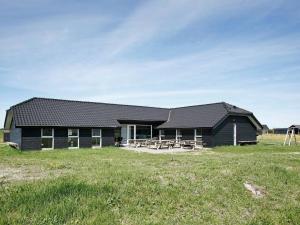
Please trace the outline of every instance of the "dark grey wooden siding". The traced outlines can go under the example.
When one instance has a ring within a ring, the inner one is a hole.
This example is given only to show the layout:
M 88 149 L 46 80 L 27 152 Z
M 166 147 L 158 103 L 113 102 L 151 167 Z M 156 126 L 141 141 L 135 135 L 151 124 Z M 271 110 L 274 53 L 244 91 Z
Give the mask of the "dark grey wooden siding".
M 212 146 L 227 145 L 232 145 L 234 144 L 233 133 L 233 124 L 236 123 L 237 125 L 237 142 L 240 141 L 251 141 L 256 140 L 256 133 L 257 133 L 256 129 L 249 119 L 247 117 L 241 116 L 230 116 L 222 122 L 213 132 L 212 141 Z
M 41 128 L 23 128 L 19 129 L 20 133 L 20 138 L 22 141 L 21 150 L 41 150 Z M 68 128 L 54 128 L 54 149 L 61 148 L 68 148 Z M 79 128 L 79 148 L 88 148 L 92 147 L 92 128 Z M 114 145 L 114 128 L 102 128 L 102 146 L 109 146 Z
M 80 128 L 79 131 L 79 142 L 80 148 L 88 148 L 92 147 L 92 129 L 88 128 Z
M 207 147 L 214 145 L 212 144 L 213 140 L 212 133 L 212 129 L 208 128 L 203 128 L 202 131 L 202 138 L 204 146 Z
M 115 141 L 114 140 L 114 129 L 112 128 L 102 128 L 102 146 L 110 146 L 114 145 Z
M 68 129 L 66 128 L 55 128 L 54 131 L 54 148 L 68 148 Z
M 12 125 L 9 136 L 9 141 L 12 142 L 17 143 L 20 148 L 22 144 L 22 130 L 21 128 L 17 128 L 16 129 L 15 124 L 13 120 Z
M 10 133 L 3 133 L 3 142 L 9 142 L 10 140 Z
M 39 128 L 24 128 L 23 126 L 22 131 L 22 142 L 21 146 L 22 150 L 37 150 L 41 149 L 41 129 Z
M 256 137 L 257 132 L 256 128 L 254 126 L 247 117 L 238 117 L 237 119 L 236 117 L 237 127 L 237 142 L 242 141 L 251 141 L 256 140 L 257 136 Z

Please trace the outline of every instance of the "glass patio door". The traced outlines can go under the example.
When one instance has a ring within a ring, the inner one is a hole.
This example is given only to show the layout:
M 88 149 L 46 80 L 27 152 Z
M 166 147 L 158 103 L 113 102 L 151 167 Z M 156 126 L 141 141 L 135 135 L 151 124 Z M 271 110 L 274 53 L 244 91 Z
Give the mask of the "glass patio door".
M 128 125 L 128 140 L 132 139 L 136 139 L 136 126 L 134 125 Z
M 137 125 L 133 124 L 135 125 L 127 125 L 127 144 L 129 140 L 144 139 L 151 139 L 152 137 L 152 125 Z

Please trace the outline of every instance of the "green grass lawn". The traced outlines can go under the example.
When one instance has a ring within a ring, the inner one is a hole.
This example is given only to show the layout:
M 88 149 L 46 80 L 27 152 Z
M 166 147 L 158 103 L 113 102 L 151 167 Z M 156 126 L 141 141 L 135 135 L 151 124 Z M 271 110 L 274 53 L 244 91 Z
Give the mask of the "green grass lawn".
M 22 152 L 0 145 L 0 224 L 134 224 L 138 225 L 149 224 L 269 224 L 300 224 L 300 147 L 286 147 L 261 144 L 257 146 L 235 147 L 223 147 L 204 152 L 186 153 L 171 155 L 155 155 L 143 153 L 130 152 L 116 148 L 44 151 L 40 152 Z M 260 198 L 255 198 L 242 184 L 247 181 L 264 188 L 266 195 Z
M 3 141 L 3 129 L 0 129 L 0 143 L 4 142 Z
M 286 135 L 282 134 L 265 134 L 260 136 L 259 135 L 258 140 L 261 142 L 265 144 L 276 144 L 283 145 L 283 144 L 285 140 Z M 299 145 L 300 145 L 300 135 L 296 135 L 296 140 Z M 293 138 L 292 143 L 294 143 L 294 139 Z

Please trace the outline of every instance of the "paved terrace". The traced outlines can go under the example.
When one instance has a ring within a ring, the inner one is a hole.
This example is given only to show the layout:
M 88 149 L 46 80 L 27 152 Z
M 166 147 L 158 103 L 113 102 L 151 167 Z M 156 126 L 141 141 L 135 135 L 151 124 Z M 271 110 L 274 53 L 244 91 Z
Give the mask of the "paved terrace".
M 127 150 L 129 151 L 142 152 L 154 154 L 171 154 L 175 153 L 192 152 L 197 152 L 206 151 L 210 149 L 211 148 L 204 148 L 198 149 L 198 148 L 194 150 L 190 148 L 176 148 L 170 149 L 166 148 L 160 149 L 153 149 L 145 147 L 137 147 L 137 148 L 129 146 L 125 146 L 127 147 L 121 147 L 121 149 Z

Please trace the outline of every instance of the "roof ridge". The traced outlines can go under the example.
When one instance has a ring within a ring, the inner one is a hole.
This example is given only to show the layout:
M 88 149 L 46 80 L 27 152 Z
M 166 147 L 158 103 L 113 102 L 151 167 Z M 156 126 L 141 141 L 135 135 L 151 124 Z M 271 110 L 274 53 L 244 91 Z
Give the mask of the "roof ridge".
M 175 107 L 170 109 L 174 109 L 187 108 L 192 107 L 205 106 L 209 105 L 222 104 L 227 103 L 225 102 L 221 101 L 223 102 L 208 103 L 204 104 L 193 105 L 189 106 Z
M 11 109 L 17 106 L 31 101 L 37 98 L 38 97 L 34 97 L 30 98 L 21 102 L 11 106 L 10 109 Z
M 172 108 L 171 110 L 170 108 L 168 117 L 167 122 L 171 121 L 170 120 L 171 115 L 172 111 Z
M 73 102 L 84 103 L 101 104 L 111 105 L 126 106 L 135 107 L 152 108 L 160 109 L 171 110 L 168 108 L 159 107 L 149 106 L 133 105 L 127 104 L 109 103 L 103 102 L 87 101 L 79 100 L 61 99 L 55 98 L 37 97 L 33 97 L 29 99 L 17 104 L 12 106 L 13 107 L 20 105 L 35 99 L 50 100 L 58 101 Z
M 227 106 L 228 106 L 228 103 L 222 102 L 224 107 L 228 114 L 230 111 Z
M 248 110 L 237 106 L 229 103 L 224 102 L 225 107 L 228 112 L 228 113 L 232 113 L 231 109 L 234 108 L 232 109 L 236 109 L 244 111 L 248 113 L 253 114 L 252 112 Z

